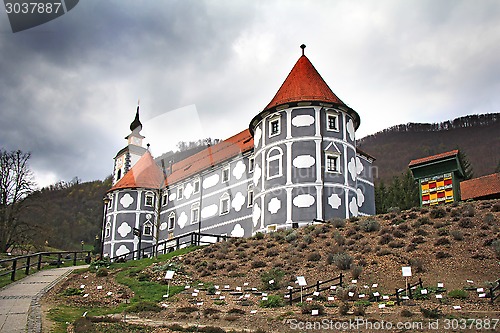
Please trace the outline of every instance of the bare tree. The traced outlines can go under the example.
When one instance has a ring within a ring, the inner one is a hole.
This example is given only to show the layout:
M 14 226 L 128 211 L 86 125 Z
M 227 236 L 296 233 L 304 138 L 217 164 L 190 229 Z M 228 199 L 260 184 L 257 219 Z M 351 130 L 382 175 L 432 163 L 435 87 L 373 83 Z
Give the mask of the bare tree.
M 25 206 L 25 198 L 33 192 L 35 185 L 33 178 L 33 174 L 28 165 L 28 161 L 31 155 L 30 153 L 25 153 L 19 150 L 9 152 L 0 148 L 0 252 L 6 252 L 11 247 L 22 242 L 30 228 L 20 217 L 20 213 Z

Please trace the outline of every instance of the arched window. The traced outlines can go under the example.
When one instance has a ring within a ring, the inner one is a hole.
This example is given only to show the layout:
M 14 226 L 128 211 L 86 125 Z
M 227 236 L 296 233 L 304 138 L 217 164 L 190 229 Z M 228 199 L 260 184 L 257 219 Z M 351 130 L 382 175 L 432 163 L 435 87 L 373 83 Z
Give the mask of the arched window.
M 267 156 L 267 179 L 271 179 L 282 176 L 282 166 L 283 152 L 281 148 L 279 147 L 273 147 L 268 151 Z
M 175 222 L 176 218 L 175 212 L 171 212 L 169 215 L 168 220 L 168 230 L 170 230 L 174 229 L 175 226 Z
M 111 233 L 111 222 L 107 222 L 105 226 L 105 236 L 103 237 L 107 238 L 110 237 Z
M 151 236 L 153 228 L 152 227 L 152 223 L 148 221 L 149 222 L 145 222 L 143 226 L 143 235 L 146 236 Z
M 230 198 L 228 193 L 225 193 L 221 196 L 220 201 L 220 215 L 223 215 L 229 213 L 230 207 Z

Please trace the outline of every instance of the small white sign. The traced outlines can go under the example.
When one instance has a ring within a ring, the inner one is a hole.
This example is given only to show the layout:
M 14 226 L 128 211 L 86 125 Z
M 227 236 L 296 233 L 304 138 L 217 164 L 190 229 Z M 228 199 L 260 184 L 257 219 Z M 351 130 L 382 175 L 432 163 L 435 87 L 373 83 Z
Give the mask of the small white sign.
M 107 292 L 107 296 L 110 296 L 114 293 L 111 292 Z
M 101 290 L 104 288 L 101 286 L 97 286 L 97 290 Z
M 88 294 L 84 294 L 83 297 L 86 298 L 90 295 Z
M 224 300 L 225 298 L 226 297 L 222 295 L 218 298 L 221 300 Z
M 438 283 L 437 286 L 439 288 L 444 288 L 444 283 Z
M 357 296 L 360 298 L 365 298 L 365 294 L 361 294 Z
M 387 306 L 384 304 L 379 304 L 378 307 L 380 309 L 384 308 Z
M 190 295 L 193 297 L 197 297 L 198 295 L 199 294 L 195 292 Z
M 362 286 L 366 289 L 368 289 L 370 287 L 367 285 Z
M 245 298 L 249 298 L 252 296 L 249 294 L 245 294 L 244 298 L 245 296 Z
M 190 289 L 190 287 L 191 286 L 187 285 L 185 286 L 185 290 Z
M 389 296 L 385 295 L 381 297 L 383 298 L 381 299 L 385 300 L 389 300 Z
M 317 309 L 313 309 L 311 313 L 314 317 L 315 316 L 319 315 L 319 310 Z
M 372 284 L 372 288 L 377 288 L 378 286 L 378 284 L 374 283 L 376 284 Z
M 80 289 L 84 289 L 85 287 L 85 286 L 83 283 L 81 286 L 80 284 Z
M 215 295 L 220 295 L 221 293 L 221 291 L 217 291 L 216 290 Z
M 375 297 L 379 297 L 380 295 L 380 293 L 378 292 L 374 292 L 373 295 Z
M 309 297 L 307 298 L 306 299 L 307 302 L 311 302 L 313 299 Z
M 236 289 L 235 287 L 236 291 L 240 291 L 243 289 L 240 287 L 236 287 Z
M 264 301 L 268 300 L 268 297 L 262 297 L 262 301 Z
M 481 298 L 485 298 L 486 297 L 486 293 L 480 293 L 478 296 Z
M 475 282 L 472 280 L 467 280 L 467 283 L 473 284 Z
M 291 290 L 294 288 L 291 286 L 287 286 L 287 290 Z
M 354 292 L 349 292 L 348 295 L 349 297 L 353 297 L 354 296 Z
M 427 289 L 421 289 L 421 294 L 423 295 L 427 295 L 428 293 Z
M 230 286 L 229 285 L 225 285 L 224 288 L 225 289 L 230 289 Z
M 353 284 L 357 284 L 357 280 L 355 279 L 354 279 L 350 282 Z
M 441 299 L 444 297 L 440 294 L 436 294 L 435 298 L 436 296 L 436 299 Z
M 477 292 L 480 293 L 484 292 L 484 288 L 477 288 Z
M 337 288 L 337 286 L 331 286 L 330 289 L 332 290 L 336 290 Z
M 198 306 L 202 306 L 203 304 L 203 302 L 197 302 L 196 305 Z
M 336 299 L 334 297 L 330 296 L 328 297 L 328 301 L 333 301 Z
M 263 293 L 260 295 L 264 296 L 268 296 L 268 293 Z
M 461 310 L 461 306 L 453 306 L 453 309 L 456 310 Z
M 316 297 L 320 295 L 320 293 L 316 291 L 316 292 L 313 293 L 313 296 L 317 296 Z
M 193 292 L 195 293 L 199 293 L 199 289 L 194 289 Z
M 274 284 L 275 280 L 273 279 L 271 280 L 269 280 L 269 284 Z
M 167 271 L 165 277 L 166 280 L 171 280 L 173 277 L 175 273 L 175 271 Z
M 300 287 L 301 286 L 307 286 L 307 283 L 304 276 L 297 276 L 297 281 Z
M 402 267 L 402 276 L 405 277 L 410 277 L 412 276 L 411 267 L 409 266 L 405 266 L 407 267 Z
M 257 313 L 257 310 L 251 310 L 250 313 L 253 314 Z
M 242 285 L 244 286 L 248 286 L 249 284 L 250 283 L 246 282 Z
M 214 285 L 214 288 L 217 290 L 220 288 L 219 285 Z

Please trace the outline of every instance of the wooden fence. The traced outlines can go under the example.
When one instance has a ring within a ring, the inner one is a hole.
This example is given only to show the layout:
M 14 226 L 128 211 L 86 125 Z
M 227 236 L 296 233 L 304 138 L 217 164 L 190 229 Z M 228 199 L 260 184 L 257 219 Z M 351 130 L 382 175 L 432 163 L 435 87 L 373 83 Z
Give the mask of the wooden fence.
M 407 289 L 400 288 L 396 288 L 396 293 L 390 296 L 396 296 L 396 301 L 397 305 L 400 305 L 402 297 L 400 295 L 404 293 L 408 296 L 409 299 L 413 299 L 412 288 L 419 286 L 422 290 L 423 286 L 423 283 L 421 278 L 418 279 L 420 280 L 416 283 L 412 285 L 408 285 L 407 288 Z
M 500 291 L 500 279 L 494 282 L 497 284 L 495 287 L 488 288 L 490 289 L 490 294 L 491 302 L 493 305 L 493 303 L 496 299 L 500 297 L 500 293 L 499 292 L 496 296 L 494 295 L 496 291 Z
M 302 297 L 307 297 L 312 295 L 316 292 L 319 292 L 327 290 L 331 288 L 331 286 L 338 286 L 342 287 L 343 285 L 343 277 L 344 277 L 342 273 L 340 273 L 340 275 L 332 279 L 325 281 L 317 281 L 314 285 L 304 288 L 299 292 L 303 293 L 299 296 L 295 298 L 293 298 L 294 290 L 290 289 L 288 293 L 289 297 L 289 304 L 292 305 L 294 301 L 300 301 Z M 338 281 L 337 283 L 331 284 L 331 282 L 335 282 L 333 281 Z M 325 287 L 321 287 L 321 286 L 327 284 L 329 285 Z M 314 290 L 312 291 L 307 293 L 308 290 Z M 304 294 L 304 291 L 306 291 L 306 294 Z
M 55 266 L 59 268 L 63 263 L 63 259 L 68 260 L 72 260 L 72 264 L 76 265 L 77 261 L 82 260 L 89 264 L 91 259 L 90 255 L 91 251 L 64 251 L 60 252 L 42 252 L 0 260 L 0 267 L 6 267 L 7 269 L 3 271 L 0 271 L 0 277 L 11 274 L 11 281 L 15 281 L 16 272 L 23 270 L 28 276 L 31 268 L 36 267 L 37 271 L 41 270 L 42 266 L 47 264 Z M 80 258 L 77 257 L 81 254 Z
M 190 232 L 170 239 L 159 242 L 158 245 L 154 244 L 140 249 L 128 252 L 128 253 L 116 256 L 110 258 L 111 261 L 130 260 L 143 258 L 148 255 L 165 254 L 179 249 L 184 247 L 196 245 L 198 246 L 211 244 L 215 242 L 211 241 L 201 241 L 202 236 L 211 237 L 217 242 L 224 241 L 233 237 L 211 234 L 194 232 Z

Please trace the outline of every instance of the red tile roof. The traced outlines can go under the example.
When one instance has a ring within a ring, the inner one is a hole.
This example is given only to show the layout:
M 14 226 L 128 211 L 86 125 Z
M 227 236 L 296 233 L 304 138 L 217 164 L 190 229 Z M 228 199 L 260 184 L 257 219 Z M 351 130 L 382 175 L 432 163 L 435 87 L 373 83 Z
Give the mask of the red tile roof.
M 267 110 L 280 105 L 292 102 L 317 101 L 336 104 L 345 105 L 332 91 L 320 75 L 306 56 L 302 55 L 294 66 L 291 71 L 274 97 L 268 105 L 263 109 Z
M 410 162 L 408 166 L 410 167 L 422 164 L 433 161 L 435 161 L 446 158 L 451 157 L 458 155 L 459 151 L 457 150 L 453 150 L 451 151 L 434 155 L 418 159 L 412 160 Z
M 161 187 L 164 179 L 163 173 L 155 162 L 149 151 L 146 151 L 136 164 L 108 191 L 127 188 L 149 188 L 156 189 Z
M 247 129 L 217 144 L 202 151 L 172 165 L 172 173 L 166 178 L 166 184 L 173 184 L 187 178 L 211 167 L 234 157 L 238 155 L 253 149 L 253 138 L 248 129 Z
M 463 200 L 478 198 L 498 194 L 496 195 L 500 195 L 500 173 L 497 173 L 485 176 L 464 181 L 460 182 L 461 198 Z

